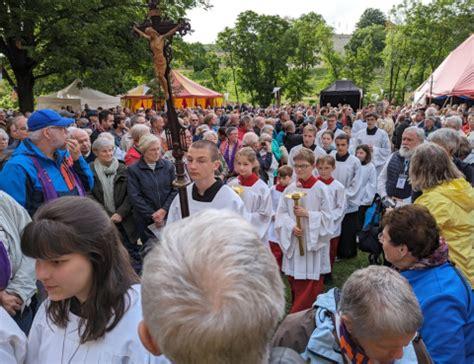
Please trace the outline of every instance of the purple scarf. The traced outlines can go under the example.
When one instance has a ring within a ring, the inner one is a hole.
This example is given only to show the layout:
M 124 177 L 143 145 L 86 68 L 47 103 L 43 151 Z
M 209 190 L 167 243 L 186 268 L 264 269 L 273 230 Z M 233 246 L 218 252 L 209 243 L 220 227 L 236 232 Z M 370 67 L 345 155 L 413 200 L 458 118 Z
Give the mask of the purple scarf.
M 449 252 L 448 245 L 442 237 L 440 239 L 440 244 L 433 254 L 426 258 L 421 259 L 410 267 L 407 269 L 412 270 L 420 270 L 429 268 L 439 266 L 447 262 L 449 258 Z
M 234 172 L 234 162 L 236 153 L 239 145 L 238 146 L 238 141 L 235 145 L 233 150 L 230 156 L 230 144 L 227 145 L 224 152 L 224 158 L 228 166 L 230 174 Z
M 0 239 L 0 290 L 2 290 L 6 288 L 10 279 L 11 275 L 11 267 L 8 255 L 5 247 L 2 241 Z

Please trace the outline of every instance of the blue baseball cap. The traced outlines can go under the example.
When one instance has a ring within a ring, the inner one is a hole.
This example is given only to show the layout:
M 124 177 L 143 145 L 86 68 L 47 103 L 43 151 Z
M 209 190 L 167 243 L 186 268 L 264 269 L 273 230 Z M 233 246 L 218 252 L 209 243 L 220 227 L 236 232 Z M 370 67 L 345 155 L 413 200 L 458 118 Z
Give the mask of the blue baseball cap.
M 53 126 L 62 127 L 68 127 L 76 121 L 73 119 L 63 117 L 55 111 L 50 109 L 44 109 L 33 112 L 28 119 L 28 131 L 34 131 Z

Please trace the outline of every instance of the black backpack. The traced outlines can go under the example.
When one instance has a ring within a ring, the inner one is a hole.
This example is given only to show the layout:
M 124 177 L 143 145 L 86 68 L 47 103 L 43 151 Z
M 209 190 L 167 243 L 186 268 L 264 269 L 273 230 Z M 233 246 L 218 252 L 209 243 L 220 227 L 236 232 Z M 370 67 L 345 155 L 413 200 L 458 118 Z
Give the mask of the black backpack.
M 382 259 L 383 251 L 382 246 L 379 241 L 378 236 L 381 231 L 380 223 L 383 210 L 383 205 L 380 197 L 376 196 L 372 205 L 366 212 L 366 220 L 361 231 L 357 233 L 357 241 L 359 249 L 364 252 L 369 253 L 369 263 L 379 265 L 383 264 L 383 257 Z

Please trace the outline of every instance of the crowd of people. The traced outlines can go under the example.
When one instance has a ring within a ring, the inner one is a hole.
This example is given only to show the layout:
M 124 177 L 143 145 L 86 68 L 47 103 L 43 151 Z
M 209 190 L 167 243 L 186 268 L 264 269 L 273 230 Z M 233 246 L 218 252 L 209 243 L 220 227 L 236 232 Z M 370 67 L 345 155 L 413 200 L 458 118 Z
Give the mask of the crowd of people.
M 474 363 L 474 108 L 467 105 L 393 106 L 386 101 L 354 111 L 349 105 L 306 106 L 302 105 L 263 108 L 235 105 L 212 109 L 184 109 L 177 112 L 184 131 L 186 178 L 190 181 L 186 188 L 190 217 L 183 219 L 177 187 L 175 161 L 166 136 L 167 113 L 118 107 L 107 110 L 40 110 L 25 114 L 0 109 L 0 363 L 354 363 Z M 377 226 L 378 239 L 383 251 L 383 266 L 374 265 L 353 272 L 341 289 L 325 289 L 333 280 L 334 266 L 358 255 L 361 233 L 368 224 L 371 209 L 383 205 L 384 214 Z M 285 280 L 291 292 L 285 317 Z

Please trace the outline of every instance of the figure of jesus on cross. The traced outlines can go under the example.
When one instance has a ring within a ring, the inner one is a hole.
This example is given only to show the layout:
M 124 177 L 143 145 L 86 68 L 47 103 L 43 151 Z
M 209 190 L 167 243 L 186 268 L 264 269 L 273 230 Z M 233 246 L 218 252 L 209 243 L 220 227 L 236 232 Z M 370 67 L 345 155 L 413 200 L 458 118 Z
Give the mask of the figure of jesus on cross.
M 165 42 L 166 38 L 171 36 L 179 30 L 182 24 L 179 24 L 166 33 L 162 35 L 156 31 L 152 26 L 146 27 L 144 32 L 135 26 L 133 29 L 141 36 L 145 38 L 149 41 L 150 47 L 153 54 L 153 59 L 155 74 L 155 76 L 161 85 L 165 95 L 166 100 L 169 99 L 169 93 L 168 86 L 166 78 L 166 74 L 167 62 L 164 53 Z

